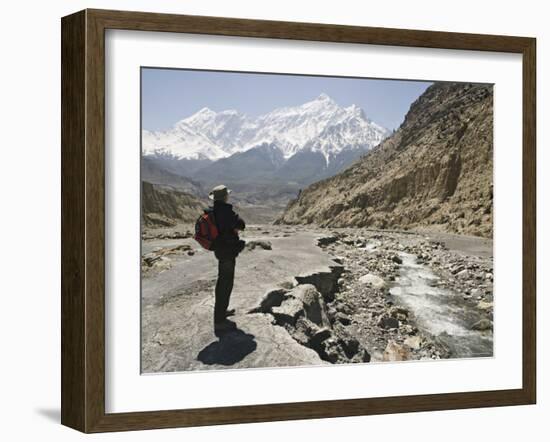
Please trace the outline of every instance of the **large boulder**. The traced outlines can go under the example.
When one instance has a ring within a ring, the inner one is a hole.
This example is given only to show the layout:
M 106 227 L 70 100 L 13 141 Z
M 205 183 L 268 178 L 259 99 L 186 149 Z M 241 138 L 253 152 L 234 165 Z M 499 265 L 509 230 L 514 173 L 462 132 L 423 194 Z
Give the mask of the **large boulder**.
M 367 274 L 360 277 L 359 280 L 361 283 L 369 285 L 374 288 L 379 289 L 386 287 L 386 283 L 384 279 L 376 275 L 372 274 Z
M 288 297 L 282 302 L 280 306 L 276 306 L 272 307 L 271 311 L 276 320 L 280 324 L 288 324 L 294 326 L 298 317 L 304 313 L 304 307 L 303 303 L 299 300 L 292 297 Z
M 289 291 L 284 293 L 284 297 L 279 304 L 271 307 L 271 312 L 278 323 L 295 326 L 298 318 L 302 316 L 310 321 L 314 324 L 320 327 L 330 327 L 330 322 L 326 310 L 326 306 L 322 296 L 316 288 L 311 284 L 301 284 Z
M 297 342 L 316 351 L 323 360 L 333 363 L 364 362 L 370 362 L 370 354 L 361 347 L 360 343 L 346 331 L 342 324 L 351 322 L 348 316 L 340 312 L 343 320 L 332 326 L 329 318 L 325 302 L 321 293 L 311 284 L 301 284 L 288 291 L 284 290 L 269 292 L 272 294 L 263 302 L 264 308 L 268 307 L 277 324 L 283 326 Z
M 322 296 L 314 286 L 310 284 L 302 284 L 304 285 L 299 285 L 293 289 L 288 293 L 289 298 L 297 299 L 303 305 L 304 316 L 315 324 L 322 327 L 330 327 L 330 322 L 326 310 L 326 306 Z

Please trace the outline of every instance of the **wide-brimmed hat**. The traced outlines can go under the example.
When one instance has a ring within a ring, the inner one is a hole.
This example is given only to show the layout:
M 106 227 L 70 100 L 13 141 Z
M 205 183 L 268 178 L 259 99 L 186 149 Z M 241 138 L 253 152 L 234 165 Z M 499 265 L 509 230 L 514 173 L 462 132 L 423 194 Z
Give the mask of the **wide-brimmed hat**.
M 223 200 L 230 192 L 231 194 L 231 190 L 229 189 L 224 185 L 219 185 L 215 187 L 214 187 L 209 194 L 209 198 L 215 201 L 219 200 Z

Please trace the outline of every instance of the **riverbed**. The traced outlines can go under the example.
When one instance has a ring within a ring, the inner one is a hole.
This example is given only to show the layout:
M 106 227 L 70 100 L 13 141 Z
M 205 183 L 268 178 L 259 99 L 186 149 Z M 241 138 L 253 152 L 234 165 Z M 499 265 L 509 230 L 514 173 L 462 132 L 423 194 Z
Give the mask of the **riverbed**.
M 399 303 L 407 307 L 416 317 L 417 327 L 430 334 L 442 340 L 448 347 L 453 357 L 461 358 L 478 357 L 488 357 L 493 355 L 493 339 L 492 332 L 475 330 L 471 329 L 472 325 L 477 323 L 485 317 L 484 312 L 466 299 L 460 294 L 439 286 L 441 279 L 430 268 L 423 264 L 419 264 L 415 255 L 409 253 L 399 252 L 402 262 L 397 279 L 389 291 Z

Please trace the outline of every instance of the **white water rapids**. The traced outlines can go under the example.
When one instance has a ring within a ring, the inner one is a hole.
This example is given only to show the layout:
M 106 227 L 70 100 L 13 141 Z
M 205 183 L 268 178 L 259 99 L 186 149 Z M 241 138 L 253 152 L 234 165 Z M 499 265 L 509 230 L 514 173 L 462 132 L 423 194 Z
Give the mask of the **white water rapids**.
M 483 332 L 471 330 L 471 325 L 481 319 L 482 315 L 475 305 L 466 301 L 463 297 L 437 285 L 440 278 L 431 271 L 427 266 L 417 263 L 416 255 L 403 252 L 399 254 L 403 261 L 399 275 L 396 279 L 395 284 L 390 290 L 390 294 L 394 296 L 398 303 L 408 308 L 416 317 L 418 327 L 442 340 L 451 349 L 451 357 L 459 358 L 480 357 L 489 357 L 493 355 L 493 336 L 491 332 Z

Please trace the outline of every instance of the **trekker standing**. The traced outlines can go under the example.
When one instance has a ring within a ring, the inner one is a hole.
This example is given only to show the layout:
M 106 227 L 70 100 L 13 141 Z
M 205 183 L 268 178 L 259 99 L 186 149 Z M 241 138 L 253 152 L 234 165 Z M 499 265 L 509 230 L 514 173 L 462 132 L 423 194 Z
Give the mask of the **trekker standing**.
M 236 261 L 236 258 L 245 246 L 245 242 L 239 238 L 238 232 L 245 229 L 245 223 L 233 210 L 232 205 L 228 203 L 229 194 L 231 191 L 224 185 L 220 185 L 213 188 L 208 197 L 213 200 L 213 212 L 216 225 L 218 229 L 218 236 L 215 240 L 214 252 L 218 262 L 218 276 L 215 288 L 214 326 L 215 332 L 222 332 L 234 327 L 234 323 L 227 320 L 227 316 L 234 314 L 234 310 L 227 311 L 233 287 Z

